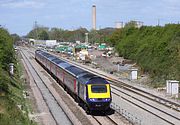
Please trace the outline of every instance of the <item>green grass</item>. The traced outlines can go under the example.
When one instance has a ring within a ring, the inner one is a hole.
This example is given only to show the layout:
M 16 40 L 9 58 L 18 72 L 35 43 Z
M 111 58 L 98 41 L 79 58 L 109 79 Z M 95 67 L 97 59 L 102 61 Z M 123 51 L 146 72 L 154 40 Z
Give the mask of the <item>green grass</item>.
M 0 96 L 0 125 L 32 125 L 36 124 L 36 123 L 30 120 L 28 116 L 28 114 L 31 110 L 31 104 L 30 104 L 28 99 L 24 99 L 23 95 L 23 91 L 25 87 L 25 82 L 24 78 L 20 78 L 23 74 L 23 70 L 22 66 L 18 63 L 19 64 L 15 65 L 15 74 L 13 78 L 9 77 L 8 73 L 6 73 L 3 75 L 7 77 L 1 78 L 6 85 L 8 85 L 8 90 L 4 95 Z M 21 109 L 17 106 L 20 105 L 21 105 Z
M 25 113 L 24 115 L 18 107 L 17 108 L 16 101 L 14 101 L 7 96 L 3 96 L 5 97 L 1 97 L 0 100 L 1 103 L 0 106 L 1 111 L 0 116 L 0 120 L 2 125 L 26 125 L 30 124 L 30 121 L 26 115 Z

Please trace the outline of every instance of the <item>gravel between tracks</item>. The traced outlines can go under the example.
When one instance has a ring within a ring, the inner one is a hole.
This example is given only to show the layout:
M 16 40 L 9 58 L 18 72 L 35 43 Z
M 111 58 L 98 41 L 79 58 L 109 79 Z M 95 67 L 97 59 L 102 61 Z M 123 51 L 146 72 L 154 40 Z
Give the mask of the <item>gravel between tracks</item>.
M 61 98 L 72 112 L 81 123 L 81 124 L 86 125 L 92 125 L 92 123 L 87 117 L 87 115 L 86 117 L 79 108 L 77 103 L 75 103 L 73 99 L 65 92 L 64 91 L 58 84 L 57 86 L 57 83 L 53 80 L 52 79 L 46 72 L 43 72 L 44 74 L 45 75 L 50 78 L 49 79 L 51 82 L 54 89 L 55 87 L 56 92 L 57 91 Z

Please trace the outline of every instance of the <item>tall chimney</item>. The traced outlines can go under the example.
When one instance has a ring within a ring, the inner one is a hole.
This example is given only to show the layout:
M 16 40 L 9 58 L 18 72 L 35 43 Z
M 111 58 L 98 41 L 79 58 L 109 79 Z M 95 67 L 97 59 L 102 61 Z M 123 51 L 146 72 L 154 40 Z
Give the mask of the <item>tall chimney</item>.
M 96 30 L 96 6 L 94 4 L 92 7 L 92 18 L 93 30 Z

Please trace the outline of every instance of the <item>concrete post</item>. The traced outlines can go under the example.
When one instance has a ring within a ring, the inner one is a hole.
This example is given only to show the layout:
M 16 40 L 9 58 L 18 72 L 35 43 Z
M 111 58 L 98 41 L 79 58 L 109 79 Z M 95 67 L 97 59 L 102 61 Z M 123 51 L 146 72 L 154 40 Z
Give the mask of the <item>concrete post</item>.
M 14 64 L 12 63 L 9 64 L 10 70 L 10 75 L 14 75 Z

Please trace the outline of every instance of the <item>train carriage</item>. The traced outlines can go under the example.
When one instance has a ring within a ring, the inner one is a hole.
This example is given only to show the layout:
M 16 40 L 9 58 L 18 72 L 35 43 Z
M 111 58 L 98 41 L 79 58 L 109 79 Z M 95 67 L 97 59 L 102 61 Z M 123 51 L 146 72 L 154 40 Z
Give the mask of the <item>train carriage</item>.
M 55 56 L 43 51 L 38 50 L 35 52 L 35 56 L 36 60 L 48 70 L 56 79 L 59 83 L 63 83 L 61 85 L 76 99 L 80 102 L 83 102 L 86 111 L 99 110 L 105 110 L 109 109 L 111 101 L 112 101 L 111 94 L 110 85 L 105 79 L 95 75 L 73 65 L 61 60 Z
M 36 51 L 35 58 L 37 60 L 40 62 L 43 62 L 44 58 L 42 57 L 42 53 L 45 53 L 42 51 Z
M 50 55 L 48 53 L 44 52 L 43 53 L 39 53 L 42 59 L 42 62 L 41 62 L 44 67 L 47 68 L 47 59 Z
M 73 66 L 68 63 L 65 62 L 63 63 L 58 64 L 57 74 L 57 78 L 64 84 L 67 84 L 63 81 L 66 79 L 65 72 L 66 72 L 65 69 L 66 68 L 71 66 Z
M 78 95 L 78 83 L 77 76 L 85 72 L 87 72 L 79 68 L 74 66 L 71 66 L 64 69 L 66 70 L 65 74 L 65 81 L 64 82 L 69 89 L 75 94 Z
M 52 66 L 51 71 L 54 76 L 58 76 L 57 75 L 58 64 L 63 63 L 65 62 L 61 60 L 56 57 L 56 58 L 52 60 L 52 65 L 51 63 Z
M 55 59 L 55 57 L 54 56 L 47 53 L 42 53 L 42 56 L 43 54 L 46 58 L 44 62 L 46 68 L 50 71 L 51 71 L 51 60 Z
M 93 74 L 89 73 L 78 78 L 78 83 L 81 85 L 79 85 L 80 90 L 79 97 L 85 101 L 90 111 L 91 110 L 107 110 L 110 106 L 110 102 L 112 101 L 111 97 L 110 88 L 110 84 L 104 79 Z

